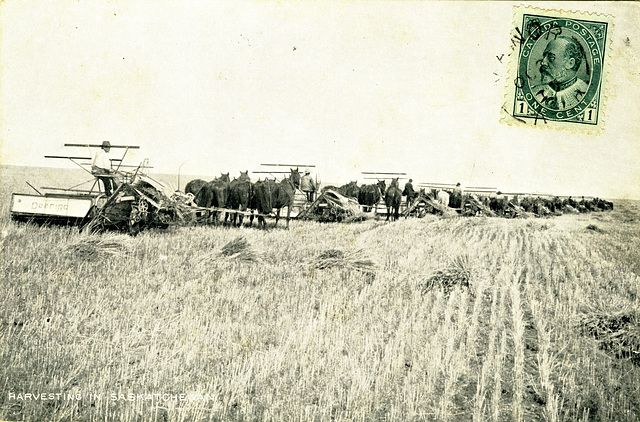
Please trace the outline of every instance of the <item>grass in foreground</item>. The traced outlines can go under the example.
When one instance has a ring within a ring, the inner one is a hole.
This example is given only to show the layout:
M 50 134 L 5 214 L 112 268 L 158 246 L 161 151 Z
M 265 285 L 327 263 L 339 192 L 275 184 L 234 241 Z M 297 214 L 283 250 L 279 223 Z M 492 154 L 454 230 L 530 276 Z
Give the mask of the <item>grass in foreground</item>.
M 200 227 L 143 233 L 136 238 L 115 234 L 85 236 L 70 228 L 46 228 L 2 222 L 1 281 L 0 420 L 321 420 L 640 420 L 640 365 L 605 342 L 616 338 L 593 335 L 588 329 L 598 315 L 638 315 L 640 286 L 640 212 L 629 204 L 610 213 L 564 216 L 552 219 L 507 220 L 495 218 L 411 219 L 386 224 L 377 220 L 348 225 L 293 222 L 290 231 Z M 81 399 L 25 400 L 24 393 L 77 393 Z M 169 395 L 169 399 L 144 400 L 154 393 Z M 632 332 L 638 320 L 627 320 L 626 332 Z M 128 393 L 146 395 L 129 401 Z

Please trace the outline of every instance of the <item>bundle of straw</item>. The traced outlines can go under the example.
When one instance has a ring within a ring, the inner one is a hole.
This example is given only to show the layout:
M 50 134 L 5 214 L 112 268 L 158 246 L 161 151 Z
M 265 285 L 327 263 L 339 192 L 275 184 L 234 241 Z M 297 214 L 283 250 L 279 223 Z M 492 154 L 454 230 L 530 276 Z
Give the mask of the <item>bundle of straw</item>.
M 318 269 L 322 269 L 335 268 L 335 267 L 355 270 L 364 273 L 371 274 L 375 272 L 377 265 L 374 261 L 367 257 L 363 250 L 359 249 L 346 252 L 336 249 L 330 249 L 324 251 L 317 256 L 313 266 Z
M 258 260 L 257 256 L 250 246 L 246 239 L 242 236 L 240 236 L 224 245 L 219 254 L 219 257 L 226 259 L 244 262 L 254 262 Z
M 438 270 L 435 274 L 428 278 L 424 284 L 422 289 L 424 293 L 435 288 L 442 288 L 447 295 L 455 286 L 470 287 L 470 283 L 469 283 L 471 276 L 470 264 L 468 255 L 460 255 L 452 260 L 446 268 Z
M 614 310 L 599 309 L 592 307 L 579 316 L 579 325 L 583 334 L 591 336 L 599 343 L 601 348 L 606 351 L 612 353 L 615 357 L 629 359 L 635 364 L 640 365 L 640 313 L 627 306 L 623 306 Z
M 586 229 L 589 230 L 600 233 L 604 231 L 595 225 L 591 224 L 590 223 L 587 227 L 586 225 Z
M 66 253 L 76 258 L 83 259 L 97 259 L 107 255 L 120 255 L 126 253 L 129 247 L 130 239 L 126 237 L 114 236 L 109 236 L 105 237 L 83 237 L 79 240 L 66 246 Z

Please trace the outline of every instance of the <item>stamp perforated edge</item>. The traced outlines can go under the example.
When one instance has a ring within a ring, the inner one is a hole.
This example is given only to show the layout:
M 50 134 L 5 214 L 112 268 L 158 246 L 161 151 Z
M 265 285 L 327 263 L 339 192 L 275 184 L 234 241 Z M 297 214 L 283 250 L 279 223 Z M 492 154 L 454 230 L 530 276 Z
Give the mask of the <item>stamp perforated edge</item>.
M 600 86 L 599 119 L 597 125 L 588 125 L 575 122 L 565 122 L 553 120 L 546 121 L 542 118 L 534 119 L 530 122 L 512 116 L 509 112 L 509 105 L 514 101 L 516 90 L 515 82 L 518 76 L 519 54 L 519 46 L 515 48 L 509 56 L 504 99 L 500 112 L 501 116 L 500 122 L 510 126 L 531 127 L 540 129 L 557 130 L 590 135 L 599 135 L 604 131 L 606 114 L 606 107 L 608 100 L 608 86 L 607 82 L 611 63 L 614 27 L 614 19 L 612 15 L 589 12 L 558 9 L 542 9 L 537 7 L 522 5 L 516 5 L 513 9 L 512 31 L 510 35 L 512 39 L 518 35 L 516 30 L 521 24 L 524 13 L 536 14 L 551 17 L 556 17 L 586 20 L 596 20 L 608 23 L 605 44 L 604 56 Z

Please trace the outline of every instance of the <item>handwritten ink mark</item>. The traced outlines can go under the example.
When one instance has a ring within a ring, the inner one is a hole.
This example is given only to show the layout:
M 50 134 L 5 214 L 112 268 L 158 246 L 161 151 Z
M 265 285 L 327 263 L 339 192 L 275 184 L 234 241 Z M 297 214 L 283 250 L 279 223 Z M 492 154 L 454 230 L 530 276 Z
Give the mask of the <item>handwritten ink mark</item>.
M 503 105 L 502 109 L 505 113 L 519 122 L 523 124 L 524 124 L 528 123 L 524 120 L 514 116 L 508 111 L 504 105 Z
M 538 119 L 540 116 L 546 125 L 547 123 L 547 121 L 544 115 L 543 115 L 538 112 L 536 112 L 536 116 L 535 118 L 534 125 L 537 125 Z
M 522 45 L 525 41 L 522 31 L 517 27 L 516 26 L 515 30 L 518 34 L 513 35 L 511 40 L 512 44 L 512 49 L 518 45 Z

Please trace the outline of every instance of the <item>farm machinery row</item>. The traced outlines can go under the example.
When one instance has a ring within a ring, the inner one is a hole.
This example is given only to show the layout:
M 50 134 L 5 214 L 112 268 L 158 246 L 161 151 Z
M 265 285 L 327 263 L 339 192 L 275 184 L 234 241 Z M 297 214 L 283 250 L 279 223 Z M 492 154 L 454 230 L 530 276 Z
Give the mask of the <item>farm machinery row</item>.
M 76 225 L 87 231 L 97 231 L 113 229 L 135 234 L 146 228 L 166 228 L 173 225 L 191 225 L 215 220 L 222 214 L 239 213 L 250 216 L 275 217 L 274 213 L 257 214 L 255 211 L 196 206 L 194 195 L 175 191 L 164 183 L 149 176 L 147 159 L 137 166 L 122 165 L 128 151 L 140 148 L 134 145 L 115 145 L 110 148 L 125 150 L 121 158 L 111 159 L 114 170 L 107 176 L 100 174 L 101 178 L 108 177 L 113 180 L 115 189 L 108 195 L 101 191 L 97 176 L 91 168 L 92 157 L 91 148 L 100 148 L 99 144 L 65 144 L 66 147 L 89 148 L 89 156 L 44 156 L 48 158 L 68 159 L 91 175 L 91 179 L 70 188 L 41 188 L 44 193 L 28 183 L 37 193 L 13 193 L 10 210 L 13 220 Z M 451 190 L 456 186 L 430 183 L 417 185 L 420 189 L 413 198 L 402 202 L 403 216 L 423 217 L 428 214 L 442 215 L 523 217 L 548 215 L 559 212 L 554 204 L 548 212 L 542 201 L 535 198 L 528 208 L 526 200 L 518 201 L 518 194 L 497 198 L 495 188 L 477 187 L 467 190 L 459 205 L 441 202 L 434 192 Z M 387 214 L 382 197 L 368 210 L 356 199 L 343 192 L 341 188 L 323 190 L 311 203 L 302 191 L 296 190 L 291 213 L 291 217 L 321 221 L 355 221 Z M 362 173 L 368 179 L 404 178 L 405 173 Z M 561 207 L 563 212 L 571 211 L 582 212 L 580 205 L 569 197 Z M 263 164 L 268 170 L 253 173 L 266 173 L 275 178 L 279 173 L 289 173 L 276 168 L 285 164 Z M 611 209 L 613 204 L 598 199 L 586 202 L 585 212 L 589 206 Z M 83 184 L 91 184 L 89 188 L 81 189 Z
M 175 191 L 166 184 L 148 175 L 149 166 L 146 160 L 136 166 L 126 166 L 123 162 L 129 151 L 140 148 L 135 145 L 110 145 L 110 148 L 124 150 L 121 158 L 111 159 L 113 170 L 108 175 L 102 174 L 97 176 L 92 168 L 93 155 L 91 149 L 101 148 L 101 144 L 65 144 L 65 147 L 84 148 L 89 150 L 87 156 L 70 155 L 66 156 L 44 156 L 49 158 L 70 160 L 91 176 L 89 180 L 69 188 L 47 187 L 38 189 L 28 182 L 27 183 L 36 193 L 12 193 L 10 212 L 12 220 L 47 224 L 51 223 L 80 226 L 84 231 L 98 231 L 113 229 L 135 234 L 147 228 L 166 228 L 173 225 L 191 225 L 209 221 L 222 213 L 238 213 L 258 215 L 253 213 L 223 208 L 209 208 L 196 206 L 193 195 Z M 112 180 L 115 187 L 112 193 L 107 195 L 101 188 L 98 177 Z M 297 191 L 293 217 L 297 215 L 304 205 L 304 194 Z M 281 173 L 271 169 L 268 173 Z M 270 214 L 262 217 L 274 217 Z

